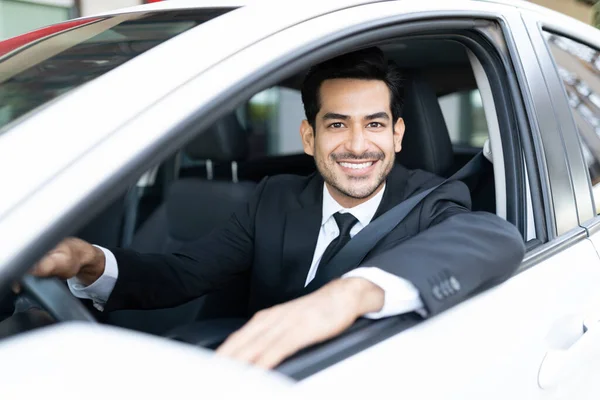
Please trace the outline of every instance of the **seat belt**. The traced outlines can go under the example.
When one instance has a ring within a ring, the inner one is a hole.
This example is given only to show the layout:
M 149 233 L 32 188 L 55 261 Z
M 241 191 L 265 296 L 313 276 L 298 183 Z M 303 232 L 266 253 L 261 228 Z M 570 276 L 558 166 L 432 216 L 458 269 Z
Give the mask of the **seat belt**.
M 376 246 L 378 242 L 391 232 L 395 227 L 399 225 L 412 210 L 426 197 L 432 192 L 444 184 L 456 180 L 463 180 L 475 174 L 481 170 L 484 159 L 483 152 L 480 152 L 458 171 L 438 185 L 410 197 L 386 212 L 370 223 L 349 241 L 330 261 L 326 266 L 326 270 L 319 273 L 307 287 L 309 291 L 315 290 L 348 271 L 357 267 L 371 250 Z

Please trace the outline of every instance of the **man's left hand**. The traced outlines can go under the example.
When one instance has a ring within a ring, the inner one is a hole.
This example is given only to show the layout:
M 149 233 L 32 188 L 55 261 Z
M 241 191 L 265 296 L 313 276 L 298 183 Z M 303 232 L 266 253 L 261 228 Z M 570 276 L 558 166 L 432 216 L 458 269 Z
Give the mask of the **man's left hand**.
M 335 280 L 313 293 L 280 305 L 257 312 L 250 321 L 239 330 L 231 335 L 217 350 L 217 354 L 243 361 L 264 368 L 273 368 L 289 356 L 306 347 L 329 339 L 339 334 L 349 327 L 357 318 L 369 312 L 379 311 L 384 303 L 384 292 L 380 287 L 362 278 L 347 278 Z

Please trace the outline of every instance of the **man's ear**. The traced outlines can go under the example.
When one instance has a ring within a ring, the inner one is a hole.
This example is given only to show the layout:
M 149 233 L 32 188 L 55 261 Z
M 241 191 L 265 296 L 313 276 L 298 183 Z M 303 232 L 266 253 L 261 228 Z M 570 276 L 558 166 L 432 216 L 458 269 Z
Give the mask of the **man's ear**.
M 405 130 L 405 126 L 403 118 L 398 118 L 394 126 L 394 149 L 396 153 L 400 152 L 402 148 L 401 143 L 402 145 L 402 141 L 404 134 Z
M 314 131 L 312 127 L 307 120 L 303 120 L 300 129 L 300 133 L 304 151 L 307 155 L 314 156 L 314 142 L 315 138 Z

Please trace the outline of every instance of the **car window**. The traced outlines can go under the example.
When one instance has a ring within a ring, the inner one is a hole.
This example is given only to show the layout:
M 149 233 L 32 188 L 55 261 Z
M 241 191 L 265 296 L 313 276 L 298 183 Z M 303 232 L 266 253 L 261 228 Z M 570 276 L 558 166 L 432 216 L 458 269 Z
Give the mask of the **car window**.
M 579 135 L 581 148 L 588 167 L 591 184 L 594 189 L 600 189 L 600 129 L 600 52 L 595 49 L 574 40 L 552 33 L 545 32 L 546 39 L 555 61 L 566 92 L 574 119 Z M 597 198 L 595 203 L 600 203 Z
M 488 127 L 479 90 L 475 89 L 460 91 L 444 95 L 438 98 L 451 140 L 454 145 L 459 145 L 473 147 L 482 148 L 489 135 Z
M 104 74 L 163 42 L 208 20 L 225 13 L 229 9 L 204 9 L 189 11 L 143 13 L 134 13 L 110 17 L 79 20 L 56 25 L 13 38 L 0 43 L 0 129 L 25 114 L 71 90 Z
M 299 131 L 300 125 L 305 116 L 300 90 L 276 86 L 260 92 L 252 97 L 247 104 L 238 110 L 238 116 L 245 128 L 249 131 L 250 151 L 249 159 L 267 156 L 287 155 L 302 153 L 303 149 Z

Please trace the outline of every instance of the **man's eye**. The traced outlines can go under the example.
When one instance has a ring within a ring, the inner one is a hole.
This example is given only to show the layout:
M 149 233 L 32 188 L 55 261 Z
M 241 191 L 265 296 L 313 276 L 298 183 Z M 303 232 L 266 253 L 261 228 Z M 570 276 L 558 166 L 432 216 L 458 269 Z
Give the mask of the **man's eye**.
M 369 126 L 373 128 L 377 128 L 384 127 L 382 126 L 384 125 L 379 122 L 372 122 L 368 124 L 370 125 Z
M 343 124 L 339 122 L 335 122 L 330 125 L 330 127 L 335 128 L 342 128 L 343 126 Z

